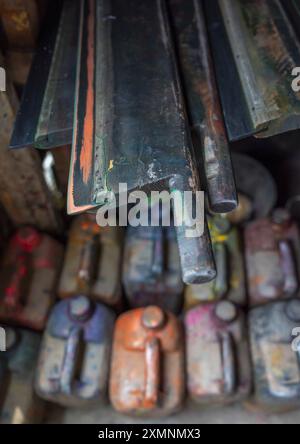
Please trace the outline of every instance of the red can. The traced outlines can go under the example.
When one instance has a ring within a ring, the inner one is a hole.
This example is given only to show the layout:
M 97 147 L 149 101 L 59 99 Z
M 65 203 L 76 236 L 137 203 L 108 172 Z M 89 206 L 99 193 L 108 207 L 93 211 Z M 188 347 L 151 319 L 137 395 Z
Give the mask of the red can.
M 172 314 L 164 311 L 156 305 L 129 311 L 123 314 L 118 318 L 115 326 L 110 381 L 110 399 L 114 408 L 120 412 L 132 415 L 159 416 L 171 414 L 179 410 L 182 405 L 185 391 L 184 359 L 184 341 L 182 328 L 178 319 Z
M 22 326 L 31 328 L 37 330 L 43 330 L 45 326 L 49 310 L 55 299 L 57 285 L 63 258 L 63 246 L 53 238 L 30 227 L 25 227 L 19 229 L 11 239 L 3 255 L 0 273 L 0 320 L 4 322 L 10 322 Z

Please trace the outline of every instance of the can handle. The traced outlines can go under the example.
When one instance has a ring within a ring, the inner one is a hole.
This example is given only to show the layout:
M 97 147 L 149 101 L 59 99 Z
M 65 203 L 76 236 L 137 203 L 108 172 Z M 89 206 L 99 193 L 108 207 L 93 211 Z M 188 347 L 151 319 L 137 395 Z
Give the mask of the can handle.
M 220 299 L 224 297 L 228 291 L 228 271 L 227 264 L 228 266 L 227 256 L 227 252 L 226 245 L 222 242 L 217 242 L 214 249 L 216 265 L 217 275 L 215 282 L 215 291 L 217 295 Z
M 61 374 L 60 387 L 63 394 L 70 395 L 72 392 L 72 383 L 74 376 L 75 372 L 76 358 L 78 347 L 80 339 L 80 329 L 76 326 L 72 328 L 65 347 L 65 351 L 63 360 L 63 364 Z
M 78 269 L 78 280 L 81 285 L 89 285 L 93 278 L 93 266 L 95 266 L 96 259 L 98 251 L 98 241 L 97 236 L 93 236 L 93 238 L 84 243 L 84 247 L 82 252 Z
M 28 270 L 26 257 L 23 253 L 17 260 L 16 267 L 10 280 L 9 285 L 5 288 L 4 303 L 7 307 L 11 308 L 15 308 L 20 302 L 22 298 L 24 290 L 23 291 L 25 279 L 27 278 Z
M 232 395 L 234 393 L 236 385 L 236 361 L 234 351 L 234 342 L 231 334 L 227 332 L 222 334 L 221 335 L 221 340 L 222 358 L 224 373 L 223 371 L 224 379 L 224 394 L 228 395 Z
M 145 386 L 144 403 L 145 407 L 149 408 L 153 408 L 157 407 L 158 403 L 160 382 L 160 346 L 159 339 L 154 337 L 147 340 L 145 346 Z
M 297 291 L 298 285 L 297 275 L 296 271 L 295 262 L 291 246 L 288 241 L 282 239 L 279 243 L 279 247 L 280 257 L 284 275 L 284 287 L 283 289 L 285 294 L 292 295 Z

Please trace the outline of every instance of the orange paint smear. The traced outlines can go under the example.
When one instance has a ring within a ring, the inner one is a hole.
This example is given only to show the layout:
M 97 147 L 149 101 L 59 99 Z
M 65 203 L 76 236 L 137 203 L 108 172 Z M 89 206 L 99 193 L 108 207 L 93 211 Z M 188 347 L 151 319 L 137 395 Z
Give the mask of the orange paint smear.
M 74 201 L 74 171 L 76 160 L 76 150 L 75 148 L 73 155 L 74 156 L 72 160 L 70 171 L 69 182 L 69 187 L 67 199 L 67 212 L 70 216 L 71 215 L 82 213 L 87 211 L 93 209 L 93 205 L 91 205 L 77 206 Z M 77 127 L 78 121 L 77 123 L 74 127 L 74 132 L 73 139 L 75 142 L 75 147 L 76 145 L 78 135 L 77 132 Z M 76 108 L 78 108 L 78 104 L 76 101 Z M 91 2 L 92 6 L 92 11 L 93 9 L 93 2 Z M 92 21 L 94 27 L 93 17 L 92 15 Z M 93 69 L 92 71 L 92 79 L 93 77 Z M 92 50 L 94 50 L 93 45 L 92 46 Z M 91 158 L 92 154 L 91 152 L 90 156 Z M 91 164 L 91 159 L 90 162 Z M 91 170 L 91 165 L 90 168 Z
M 88 44 L 87 67 L 87 86 L 86 111 L 84 121 L 83 138 L 80 156 L 80 166 L 82 173 L 84 183 L 87 183 L 90 177 L 92 169 L 93 138 L 94 130 L 94 29 L 95 25 L 94 20 L 94 0 L 89 0 L 88 34 Z

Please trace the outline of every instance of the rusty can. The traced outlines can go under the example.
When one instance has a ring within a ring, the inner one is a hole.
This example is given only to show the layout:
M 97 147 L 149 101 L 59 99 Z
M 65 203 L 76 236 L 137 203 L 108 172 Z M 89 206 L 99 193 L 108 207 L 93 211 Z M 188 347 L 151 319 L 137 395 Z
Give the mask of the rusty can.
M 251 388 L 251 372 L 247 334 L 244 315 L 241 308 L 228 301 L 218 301 L 220 302 L 202 304 L 190 310 L 185 314 L 186 345 L 187 384 L 189 396 L 199 404 L 225 404 L 242 400 L 248 396 Z
M 61 298 L 73 296 L 77 294 L 84 294 L 98 301 L 114 306 L 118 305 L 121 299 L 121 281 L 120 277 L 121 273 L 122 253 L 122 229 L 118 227 L 100 227 L 96 222 L 95 215 L 89 214 L 84 214 L 74 219 L 71 229 L 59 286 L 59 295 Z
M 209 219 L 209 226 L 215 259 L 217 273 L 217 277 L 211 282 L 199 285 L 189 285 L 185 287 L 184 303 L 185 311 L 202 302 L 214 301 L 225 299 L 242 306 L 246 305 L 246 297 L 245 276 L 243 255 L 239 230 L 236 226 L 232 226 L 226 217 L 214 216 Z
M 114 336 L 110 381 L 110 399 L 113 406 L 117 411 L 130 415 L 145 416 L 155 416 L 168 415 L 179 410 L 182 405 L 185 391 L 184 356 L 184 341 L 182 327 L 179 320 L 172 314 L 156 306 L 151 306 L 144 308 L 138 308 L 122 314 L 116 321 Z
M 132 308 L 143 307 L 149 305 L 157 305 L 163 309 L 178 313 L 181 307 L 184 284 L 183 285 L 177 240 L 174 227 L 151 226 L 147 227 L 138 226 L 140 227 L 128 227 L 127 232 L 124 251 L 123 268 L 123 282 L 128 302 Z
M 55 295 L 57 283 L 63 258 L 63 246 L 53 238 L 30 227 L 24 227 L 19 229 L 11 239 L 3 255 L 0 273 L 0 320 L 36 330 L 42 330 L 45 326 L 49 310 L 55 299 Z
M 297 225 L 291 218 L 289 212 L 285 209 L 275 209 L 271 217 L 259 219 L 248 224 L 245 229 L 245 244 L 247 275 L 248 283 L 249 305 L 254 306 L 284 298 L 292 297 L 296 292 L 298 288 L 299 269 L 300 259 L 300 248 L 299 233 Z
M 65 406 L 80 407 L 103 401 L 107 391 L 109 364 L 114 321 L 115 316 L 111 309 L 104 305 L 95 303 L 84 296 L 79 295 L 59 302 L 52 310 L 44 335 L 36 373 L 35 387 L 38 394 L 43 398 Z
M 286 411 L 300 408 L 300 363 L 299 359 L 300 353 L 300 300 L 296 299 L 292 299 L 287 301 L 279 301 L 270 303 L 250 310 L 249 319 L 249 324 L 255 391 L 254 402 L 256 407 L 264 410 L 269 413 L 276 412 L 280 413 Z
M 36 333 L 31 332 L 20 329 L 6 327 L 1 330 L 5 333 L 5 351 L 0 351 L 0 368 L 1 376 L 0 389 L 1 393 L 0 404 L 0 424 L 19 424 L 40 423 L 43 419 L 45 411 L 45 402 L 36 396 L 33 385 L 34 375 L 34 371 L 38 356 L 40 343 L 40 335 Z

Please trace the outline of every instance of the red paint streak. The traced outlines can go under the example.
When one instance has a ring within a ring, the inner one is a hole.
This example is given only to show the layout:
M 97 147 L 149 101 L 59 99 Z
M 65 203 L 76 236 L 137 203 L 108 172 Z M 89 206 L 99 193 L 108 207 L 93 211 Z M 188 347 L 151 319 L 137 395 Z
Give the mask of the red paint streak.
M 18 247 L 23 251 L 27 253 L 31 253 L 37 248 L 40 243 L 42 238 L 40 233 L 35 230 L 35 229 L 28 227 L 27 228 L 23 228 L 19 230 L 15 236 L 12 241 L 12 243 Z
M 88 32 L 87 64 L 87 85 L 86 108 L 84 121 L 83 138 L 80 156 L 80 167 L 82 171 L 83 180 L 86 184 L 90 177 L 92 169 L 93 138 L 94 132 L 94 30 L 95 26 L 94 19 L 94 0 L 89 0 Z
M 24 277 L 27 275 L 28 271 L 27 266 L 26 268 L 25 262 L 26 258 L 23 256 L 19 258 L 20 263 L 12 279 L 12 281 L 10 285 L 5 289 L 5 293 L 4 304 L 9 307 L 13 308 L 17 306 L 18 300 L 20 296 L 20 289 L 21 283 Z
M 78 123 L 77 121 L 74 127 L 73 141 L 72 154 L 70 170 L 69 177 L 68 194 L 67 199 L 67 211 L 69 215 L 78 213 L 85 212 L 93 208 L 93 205 L 89 205 L 77 206 L 74 201 L 74 170 L 77 158 L 77 152 L 76 150 L 78 134 Z M 76 111 L 77 116 L 78 114 L 78 97 L 77 95 L 75 105 Z M 82 28 L 81 30 L 81 34 L 80 38 L 82 39 Z M 92 22 L 94 17 L 91 17 Z M 90 163 L 92 160 L 90 158 Z M 92 73 L 93 76 L 93 70 Z

